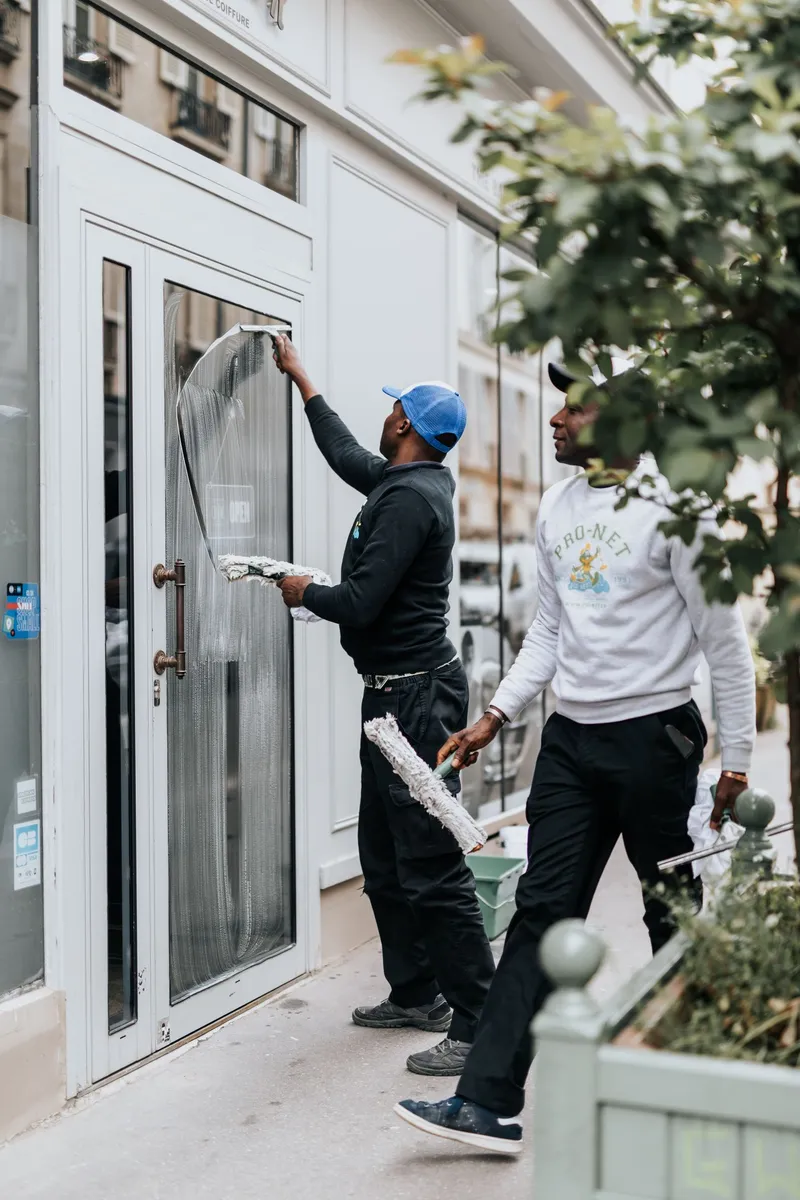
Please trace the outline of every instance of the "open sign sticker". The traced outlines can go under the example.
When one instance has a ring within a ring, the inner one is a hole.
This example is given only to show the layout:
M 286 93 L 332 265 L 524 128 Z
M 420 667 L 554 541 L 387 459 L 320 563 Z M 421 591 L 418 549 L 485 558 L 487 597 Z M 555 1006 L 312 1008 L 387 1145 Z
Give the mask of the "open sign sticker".
M 237 485 L 207 484 L 205 490 L 205 504 L 208 539 L 227 542 L 242 539 L 251 539 L 255 537 L 255 493 L 252 485 Z

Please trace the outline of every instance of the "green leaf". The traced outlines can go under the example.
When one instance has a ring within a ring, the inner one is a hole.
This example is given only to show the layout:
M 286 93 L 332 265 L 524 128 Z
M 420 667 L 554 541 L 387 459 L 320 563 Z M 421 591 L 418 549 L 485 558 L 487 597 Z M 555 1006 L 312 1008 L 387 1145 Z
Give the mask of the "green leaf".
M 757 436 L 751 434 L 735 438 L 735 445 L 737 453 L 740 457 L 759 461 L 774 454 L 774 448 L 772 444 Z
M 570 179 L 562 189 L 555 211 L 555 218 L 562 226 L 571 227 L 577 224 L 590 212 L 598 193 L 597 186 L 578 179 Z
M 627 348 L 633 341 L 632 323 L 629 312 L 619 304 L 609 301 L 602 307 L 602 317 L 609 335 L 614 344 L 623 349 Z
M 715 456 L 710 450 L 698 447 L 681 451 L 679 454 L 668 454 L 664 461 L 663 467 L 664 473 L 677 492 L 689 487 L 702 488 L 717 463 Z
M 782 603 L 778 609 L 774 611 L 767 624 L 759 636 L 759 644 L 764 654 L 770 658 L 777 658 L 789 651 L 800 648 L 800 617 L 792 613 L 787 603 Z
M 645 179 L 637 184 L 638 190 L 641 196 L 653 207 L 664 210 L 672 210 L 674 207 L 671 197 L 661 183 L 651 179 Z
M 592 394 L 596 391 L 596 387 L 591 379 L 579 379 L 575 383 L 571 384 L 568 390 L 568 400 L 571 405 L 580 406 L 592 398 Z
M 451 142 L 458 144 L 467 140 L 476 132 L 479 127 L 477 123 L 472 117 L 468 117 L 451 137 Z
M 541 226 L 536 246 L 538 264 L 542 267 L 546 266 L 557 252 L 562 235 L 562 231 L 554 221 L 548 220 Z
M 746 80 L 753 92 L 772 108 L 783 109 L 783 102 L 775 82 L 775 71 L 768 71 L 753 75 Z
M 796 160 L 798 155 L 797 139 L 789 133 L 774 133 L 762 130 L 753 136 L 752 147 L 754 158 L 763 163 L 772 162 L 786 155 Z
M 691 240 L 693 255 L 702 262 L 710 266 L 717 267 L 723 263 L 726 252 L 726 247 L 719 235 L 709 230 L 701 230 L 698 234 L 693 236 Z
M 770 416 L 778 406 L 778 397 L 776 389 L 768 388 L 760 391 L 748 401 L 745 407 L 745 412 L 755 424 L 768 420 Z
M 622 426 L 618 435 L 618 445 L 622 456 L 626 458 L 636 458 L 645 448 L 647 432 L 647 424 L 643 416 L 639 416 L 627 420 Z
M 520 299 L 525 309 L 534 312 L 542 311 L 548 306 L 552 298 L 553 288 L 551 279 L 545 273 L 531 274 L 520 291 Z

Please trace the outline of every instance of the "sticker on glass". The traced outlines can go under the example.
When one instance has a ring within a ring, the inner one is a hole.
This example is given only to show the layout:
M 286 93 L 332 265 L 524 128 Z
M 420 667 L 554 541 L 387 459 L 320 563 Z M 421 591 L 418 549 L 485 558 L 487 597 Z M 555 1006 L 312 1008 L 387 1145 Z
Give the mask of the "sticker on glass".
M 3 633 L 10 640 L 27 640 L 38 639 L 40 632 L 40 608 L 39 585 L 35 583 L 7 583 L 6 588 L 6 601 L 3 619 Z
M 24 815 L 30 813 L 35 812 L 37 807 L 37 783 L 36 778 L 30 778 L 17 781 L 16 788 L 16 805 L 18 815 Z
M 255 536 L 255 497 L 254 488 L 250 485 L 236 485 L 208 484 L 205 489 L 206 493 L 207 530 L 209 538 L 228 542 L 245 538 L 250 539 Z
M 15 824 L 13 828 L 14 836 L 14 891 L 41 885 L 41 823 L 39 819 L 31 822 Z

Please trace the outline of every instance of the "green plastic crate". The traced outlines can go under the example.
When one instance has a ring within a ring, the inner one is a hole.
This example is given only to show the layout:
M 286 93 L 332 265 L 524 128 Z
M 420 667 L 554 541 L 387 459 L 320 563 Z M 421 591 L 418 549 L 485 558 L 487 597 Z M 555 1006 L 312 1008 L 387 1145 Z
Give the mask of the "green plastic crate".
M 515 896 L 518 881 L 525 868 L 525 860 L 478 852 L 467 856 L 466 860 L 475 875 L 479 903 L 487 935 L 490 940 L 495 939 L 507 929 L 515 910 Z

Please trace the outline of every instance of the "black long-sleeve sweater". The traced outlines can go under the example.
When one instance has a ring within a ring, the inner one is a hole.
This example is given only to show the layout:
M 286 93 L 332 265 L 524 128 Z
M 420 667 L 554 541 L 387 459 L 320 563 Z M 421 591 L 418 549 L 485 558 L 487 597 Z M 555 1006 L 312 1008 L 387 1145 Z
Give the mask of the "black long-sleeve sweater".
M 349 532 L 341 567 L 341 584 L 330 588 L 313 584 L 306 588 L 303 604 L 315 614 L 340 626 L 341 643 L 361 674 L 394 674 L 435 669 L 455 656 L 455 649 L 447 636 L 448 593 L 452 575 L 452 554 L 455 538 L 453 499 L 456 483 L 444 464 L 429 462 L 390 467 L 385 459 L 364 449 L 320 395 L 308 401 L 306 411 L 316 442 L 330 466 L 343 481 L 367 497 Z

